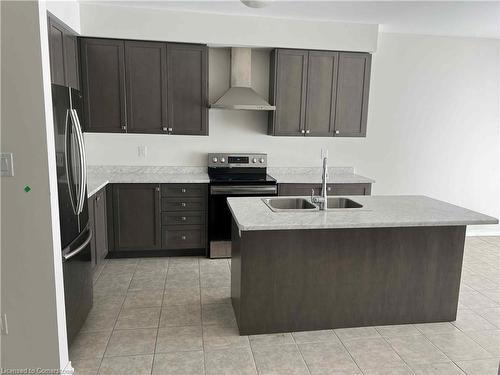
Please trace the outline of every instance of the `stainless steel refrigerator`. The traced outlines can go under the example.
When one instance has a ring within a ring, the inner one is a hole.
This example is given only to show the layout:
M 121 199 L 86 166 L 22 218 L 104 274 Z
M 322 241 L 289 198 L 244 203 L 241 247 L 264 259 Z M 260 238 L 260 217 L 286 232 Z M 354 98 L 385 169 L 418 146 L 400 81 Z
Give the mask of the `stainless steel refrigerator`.
M 82 326 L 92 305 L 92 279 L 90 242 L 92 238 L 92 234 L 89 224 L 86 183 L 87 179 L 83 134 L 80 120 L 83 106 L 81 93 L 75 89 L 58 85 L 52 85 L 53 110 L 59 206 L 60 228 L 62 250 L 63 268 L 68 344 L 72 342 Z

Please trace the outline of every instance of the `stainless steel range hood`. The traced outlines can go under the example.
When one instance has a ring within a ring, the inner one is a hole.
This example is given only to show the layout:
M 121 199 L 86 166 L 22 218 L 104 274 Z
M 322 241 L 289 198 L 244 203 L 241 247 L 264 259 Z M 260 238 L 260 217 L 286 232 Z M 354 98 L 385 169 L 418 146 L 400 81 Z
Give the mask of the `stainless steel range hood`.
M 231 86 L 227 92 L 223 95 L 214 103 L 209 107 L 213 108 L 239 110 L 276 110 L 275 106 L 271 105 L 252 89 L 251 84 L 251 48 L 232 47 L 231 52 Z

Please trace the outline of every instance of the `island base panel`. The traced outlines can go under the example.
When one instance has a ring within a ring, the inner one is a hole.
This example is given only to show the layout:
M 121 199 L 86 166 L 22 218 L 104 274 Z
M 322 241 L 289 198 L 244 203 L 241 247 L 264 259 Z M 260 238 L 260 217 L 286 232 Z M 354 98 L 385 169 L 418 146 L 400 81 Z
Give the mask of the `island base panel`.
M 456 319 L 466 226 L 306 230 L 256 231 L 240 231 L 233 220 L 232 239 L 231 285 L 232 302 L 241 335 L 367 326 L 452 321 Z

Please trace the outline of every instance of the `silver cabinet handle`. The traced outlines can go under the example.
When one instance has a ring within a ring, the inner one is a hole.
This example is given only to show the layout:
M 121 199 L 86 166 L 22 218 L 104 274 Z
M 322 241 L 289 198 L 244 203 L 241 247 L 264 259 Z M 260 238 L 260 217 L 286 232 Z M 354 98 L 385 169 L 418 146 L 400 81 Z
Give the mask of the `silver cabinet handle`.
M 305 134 L 305 130 L 301 130 L 301 132 L 300 130 L 301 134 Z
M 182 240 L 186 240 L 187 237 L 184 235 L 180 238 L 182 238 Z
M 335 130 L 335 134 L 339 134 L 341 132 L 339 130 Z
M 168 127 L 162 127 L 162 129 L 164 132 L 168 132 Z
M 160 187 L 156 187 L 155 189 L 158 193 L 160 191 Z
M 168 130 L 170 132 L 174 131 L 173 130 L 173 128 L 169 127 Z
M 67 254 L 63 254 L 63 258 L 65 261 L 68 260 L 73 257 L 79 253 L 84 250 L 84 249 L 89 243 L 92 238 L 92 232 L 89 228 L 89 234 L 85 241 L 73 251 Z
M 187 217 L 183 216 L 181 218 L 182 221 L 186 221 L 187 219 Z
M 126 130 L 126 126 L 124 123 L 121 127 L 122 130 Z
M 182 188 L 181 191 L 182 193 L 186 193 L 187 190 L 184 188 Z
M 181 205 L 182 207 L 186 207 L 186 203 L 184 202 L 182 202 Z
M 310 130 L 308 128 L 306 131 L 306 134 L 309 134 L 310 132 Z

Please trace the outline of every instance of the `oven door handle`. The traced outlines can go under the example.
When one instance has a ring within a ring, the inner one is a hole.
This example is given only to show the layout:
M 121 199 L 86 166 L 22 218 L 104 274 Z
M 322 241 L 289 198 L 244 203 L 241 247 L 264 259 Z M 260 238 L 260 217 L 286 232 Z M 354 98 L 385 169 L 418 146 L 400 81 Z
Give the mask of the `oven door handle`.
M 262 185 L 257 185 L 253 186 L 210 186 L 210 195 L 220 195 L 243 194 L 260 194 L 264 195 L 275 194 L 277 193 L 277 186 L 275 185 L 270 186 Z

